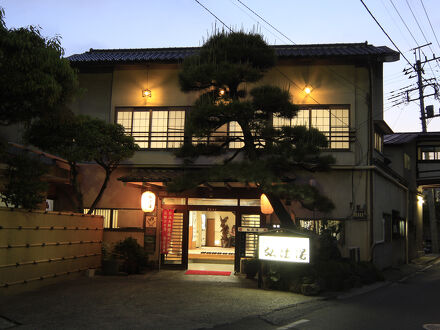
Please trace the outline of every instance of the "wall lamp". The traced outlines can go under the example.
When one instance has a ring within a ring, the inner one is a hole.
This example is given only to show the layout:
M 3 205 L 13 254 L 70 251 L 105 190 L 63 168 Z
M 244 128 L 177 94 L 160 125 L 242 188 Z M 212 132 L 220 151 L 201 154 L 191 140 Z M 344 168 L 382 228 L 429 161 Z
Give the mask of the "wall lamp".
M 143 89 L 142 92 L 142 97 L 152 97 L 152 93 L 150 89 Z
M 304 89 L 304 91 L 306 94 L 310 94 L 313 89 L 310 85 L 307 85 Z

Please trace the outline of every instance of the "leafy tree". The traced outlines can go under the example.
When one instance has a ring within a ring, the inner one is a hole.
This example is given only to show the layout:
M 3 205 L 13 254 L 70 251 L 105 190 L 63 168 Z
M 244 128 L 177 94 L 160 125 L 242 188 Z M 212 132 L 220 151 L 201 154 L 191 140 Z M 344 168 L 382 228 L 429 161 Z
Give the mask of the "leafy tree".
M 66 111 L 62 116 L 53 116 L 34 122 L 27 131 L 26 136 L 27 141 L 41 149 L 64 158 L 68 161 L 71 170 L 70 177 L 70 183 L 74 190 L 77 207 L 77 212 L 83 212 L 83 197 L 79 180 L 78 164 L 82 162 L 89 162 L 94 161 L 105 170 L 105 178 L 102 186 L 97 196 L 89 210 L 89 214 L 91 214 L 104 193 L 111 175 L 123 159 L 131 157 L 138 148 L 133 138 L 124 134 L 124 128 L 118 124 L 110 124 L 98 119 L 85 116 L 76 116 Z
M 240 32 L 214 34 L 201 48 L 199 54 L 185 59 L 179 78 L 181 89 L 186 92 L 197 91 L 202 92 L 190 111 L 186 130 L 202 144 L 187 143 L 178 151 L 177 156 L 185 158 L 185 164 L 191 164 L 198 156 L 216 156 L 223 155 L 222 160 L 207 170 L 190 172 L 171 183 L 168 188 L 171 191 L 180 191 L 194 187 L 204 182 L 231 179 L 246 183 L 253 182 L 268 196 L 276 214 L 283 225 L 293 227 L 293 223 L 281 200 L 286 199 L 298 200 L 307 209 L 327 211 L 333 207 L 332 202 L 311 185 L 298 183 L 294 180 L 286 181 L 286 177 L 299 169 L 311 171 L 326 169 L 334 158 L 320 156 L 320 150 L 327 145 L 326 137 L 314 128 L 284 126 L 280 128 L 273 127 L 272 120 L 274 116 L 289 119 L 297 115 L 298 107 L 292 104 L 290 93 L 275 86 L 267 85 L 252 87 L 248 93 L 249 83 L 257 83 L 267 70 L 275 65 L 276 57 L 273 49 L 266 44 L 260 35 Z M 220 133 L 222 127 L 231 123 L 237 124 L 243 134 L 227 135 Z M 241 146 L 236 149 L 228 148 L 231 143 Z
M 45 196 L 44 193 L 47 189 L 47 183 L 41 181 L 41 176 L 47 173 L 47 167 L 38 160 L 24 153 L 18 153 L 20 154 L 9 155 L 6 160 L 7 168 L 5 175 L 6 183 L 1 196 L 2 201 L 8 206 L 12 204 L 15 208 L 22 207 L 28 209 L 36 209 L 40 203 L 44 201 Z
M 135 151 L 139 150 L 139 146 L 135 143 L 133 137 L 125 135 L 123 126 L 118 124 L 110 124 L 98 119 L 94 119 L 88 118 L 85 123 L 86 134 L 82 137 L 81 141 L 84 145 L 85 148 L 92 152 L 94 161 L 105 170 L 105 178 L 98 194 L 91 206 L 88 213 L 91 214 L 104 193 L 112 173 L 119 165 L 121 161 L 130 157 L 134 154 Z
M 41 36 L 40 31 L 37 27 L 31 26 L 26 28 L 8 29 L 4 21 L 4 10 L 0 7 L 0 100 L 0 125 L 7 125 L 22 122 L 28 123 L 33 119 L 58 110 L 63 104 L 67 104 L 78 91 L 78 82 L 76 72 L 71 68 L 67 59 L 63 59 L 63 50 L 60 43 L 60 37 L 48 38 Z

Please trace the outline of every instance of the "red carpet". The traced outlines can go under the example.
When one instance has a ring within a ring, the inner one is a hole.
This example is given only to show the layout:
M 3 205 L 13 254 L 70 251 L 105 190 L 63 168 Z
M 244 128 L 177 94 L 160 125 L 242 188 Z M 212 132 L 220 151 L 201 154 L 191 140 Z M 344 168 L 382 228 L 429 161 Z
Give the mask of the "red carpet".
M 217 271 L 199 270 L 187 270 L 185 273 L 185 275 L 215 275 L 226 276 L 230 276 L 231 272 L 229 271 Z

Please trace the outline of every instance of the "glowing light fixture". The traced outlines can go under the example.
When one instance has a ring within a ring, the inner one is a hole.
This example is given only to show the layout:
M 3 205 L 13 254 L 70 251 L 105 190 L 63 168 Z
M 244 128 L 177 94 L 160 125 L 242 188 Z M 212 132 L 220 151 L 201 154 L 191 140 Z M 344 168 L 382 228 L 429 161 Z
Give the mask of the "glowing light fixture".
M 309 85 L 307 85 L 304 89 L 304 91 L 306 94 L 310 94 L 312 90 L 312 87 Z
M 145 97 L 152 97 L 152 93 L 151 90 L 147 89 L 143 89 L 142 92 L 142 96 Z
M 272 214 L 274 211 L 269 200 L 265 194 L 262 194 L 260 198 L 260 202 L 261 212 L 264 214 Z
M 424 204 L 424 200 L 422 196 L 417 196 L 418 204 L 420 206 L 422 206 Z
M 144 213 L 145 212 L 152 212 L 155 208 L 155 203 L 156 197 L 154 193 L 150 191 L 147 191 L 143 193 L 141 197 L 141 207 Z
M 222 96 L 226 95 L 225 94 L 225 90 L 224 89 L 220 89 L 219 91 L 219 95 Z

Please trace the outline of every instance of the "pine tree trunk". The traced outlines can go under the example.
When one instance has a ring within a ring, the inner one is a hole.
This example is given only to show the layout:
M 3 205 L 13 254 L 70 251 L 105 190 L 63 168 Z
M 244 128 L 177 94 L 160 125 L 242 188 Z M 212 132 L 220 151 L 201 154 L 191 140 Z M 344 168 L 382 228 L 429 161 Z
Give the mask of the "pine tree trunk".
M 84 208 L 83 207 L 83 196 L 79 185 L 78 178 L 78 173 L 77 166 L 75 162 L 71 162 L 69 163 L 70 167 L 70 182 L 73 189 L 76 202 L 75 208 L 78 213 L 83 213 Z
M 284 206 L 279 197 L 275 196 L 272 194 L 266 194 L 274 210 L 275 215 L 276 214 L 280 221 L 281 227 L 285 228 L 296 229 L 297 227 L 291 218 L 290 214 L 289 213 Z
M 106 174 L 104 181 L 98 194 L 91 206 L 88 212 L 88 214 L 93 214 L 91 213 L 95 210 L 96 206 L 100 200 L 106 188 L 112 173 L 111 169 L 105 168 L 104 167 Z

